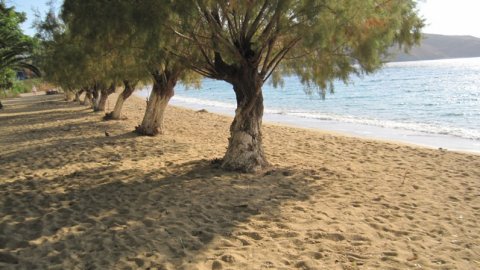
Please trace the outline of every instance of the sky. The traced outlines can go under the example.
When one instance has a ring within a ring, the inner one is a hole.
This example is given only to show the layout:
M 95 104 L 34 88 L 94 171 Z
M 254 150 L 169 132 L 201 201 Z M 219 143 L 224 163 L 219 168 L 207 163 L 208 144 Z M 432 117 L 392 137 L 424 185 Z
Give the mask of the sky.
M 480 38 L 480 0 L 428 0 L 419 2 L 420 13 L 426 20 L 426 26 L 423 32 L 428 33 L 450 35 L 470 35 Z
M 420 13 L 426 20 L 427 25 L 424 29 L 423 33 L 428 33 L 450 35 L 470 35 L 480 38 L 480 0 L 419 0 L 419 9 Z M 33 10 L 38 10 L 42 15 L 49 9 L 46 4 L 47 0 L 6 0 L 8 6 L 14 5 L 17 11 L 21 11 L 27 13 L 28 20 L 22 26 L 26 34 L 33 35 L 35 31 L 31 28 L 34 18 L 34 14 Z M 56 0 L 57 6 L 63 1 Z

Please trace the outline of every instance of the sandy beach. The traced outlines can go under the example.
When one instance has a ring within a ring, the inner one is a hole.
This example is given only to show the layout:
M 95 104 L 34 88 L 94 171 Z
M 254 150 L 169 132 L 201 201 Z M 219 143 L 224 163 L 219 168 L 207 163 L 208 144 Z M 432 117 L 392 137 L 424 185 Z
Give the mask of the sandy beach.
M 257 174 L 244 174 L 220 170 L 210 161 L 223 156 L 226 147 L 231 118 L 210 113 L 169 107 L 166 116 L 167 133 L 157 137 L 138 137 L 132 131 L 142 118 L 146 101 L 133 97 L 125 103 L 124 114 L 128 120 L 101 122 L 102 115 L 80 105 L 63 101 L 63 95 L 38 95 L 3 101 L 4 109 L 0 111 L 0 269 L 134 269 L 183 270 L 258 269 L 480 269 L 480 156 L 344 136 L 326 132 L 265 124 L 263 130 L 265 149 L 272 168 Z M 117 96 L 111 95 L 107 107 L 112 110 Z

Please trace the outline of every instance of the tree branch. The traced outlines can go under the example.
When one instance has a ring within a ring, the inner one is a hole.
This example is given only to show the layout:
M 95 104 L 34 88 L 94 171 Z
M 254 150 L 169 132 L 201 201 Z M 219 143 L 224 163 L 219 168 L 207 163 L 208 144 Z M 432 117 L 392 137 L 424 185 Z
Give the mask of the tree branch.
M 297 38 L 293 40 L 276 55 L 268 65 L 267 69 L 265 70 L 269 73 L 268 74 L 265 78 L 264 81 L 268 80 L 268 79 L 272 74 L 281 61 L 285 56 L 301 39 L 302 38 Z
M 248 30 L 248 32 L 245 39 L 249 41 L 250 40 L 251 40 L 253 36 L 256 32 L 258 29 L 260 22 L 264 19 L 263 16 L 264 13 L 268 6 L 269 0 L 264 0 L 264 1 L 263 5 L 254 21 Z M 244 27 L 246 25 L 245 21 L 244 23 Z

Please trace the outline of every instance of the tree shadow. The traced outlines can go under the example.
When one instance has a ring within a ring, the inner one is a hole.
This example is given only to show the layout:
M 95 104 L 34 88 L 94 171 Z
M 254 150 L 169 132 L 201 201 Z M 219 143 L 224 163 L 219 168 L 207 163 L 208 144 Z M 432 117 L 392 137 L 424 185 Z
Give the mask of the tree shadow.
M 0 173 L 7 173 L 11 170 L 14 175 L 15 168 L 9 165 L 15 165 L 14 161 L 22 160 L 23 164 L 31 164 L 41 159 L 46 160 L 36 168 L 52 169 L 64 166 L 77 158 L 79 153 L 94 148 L 99 148 L 117 143 L 124 142 L 136 136 L 132 133 L 123 133 L 120 123 L 108 123 L 100 121 L 100 116 L 97 120 L 94 113 L 89 109 L 71 110 L 77 106 L 54 97 L 52 102 L 56 102 L 56 106 L 49 105 L 44 108 L 37 105 L 28 105 L 18 107 L 18 114 L 9 115 L 12 111 L 0 116 L 0 123 L 3 128 L 0 133 L 0 139 L 4 144 L 0 157 Z M 114 130 L 115 135 L 106 137 L 105 130 Z M 107 151 L 103 156 L 107 158 L 114 153 Z M 48 125 L 38 125 L 47 122 L 51 123 Z M 58 152 L 63 153 L 58 157 Z
M 133 132 L 119 133 L 107 137 L 105 134 L 105 128 L 99 126 L 97 134 L 88 134 L 84 136 L 78 136 L 84 126 L 91 129 L 91 125 L 98 122 L 91 121 L 78 124 L 68 124 L 64 126 L 46 128 L 37 130 L 28 136 L 28 132 L 21 134 L 14 138 L 14 145 L 27 141 L 32 144 L 22 148 L 3 149 L 4 153 L 0 154 L 0 174 L 7 178 L 14 178 L 17 173 L 21 170 L 23 174 L 33 174 L 37 171 L 48 169 L 60 169 L 73 163 L 87 163 L 91 162 L 100 164 L 111 163 L 119 163 L 130 160 L 140 160 L 155 156 L 163 155 L 165 151 L 180 151 L 186 147 L 173 142 L 171 142 L 166 146 L 160 146 L 157 138 L 157 145 L 139 144 L 135 141 L 144 139 Z M 41 137 L 52 137 L 46 143 Z M 28 166 L 17 168 L 19 162 Z M 59 134 L 53 138 L 51 133 Z M 35 140 L 41 141 L 43 143 L 35 143 Z M 125 148 L 132 150 L 125 152 Z
M 49 101 L 62 101 L 63 99 L 63 95 L 47 95 L 41 94 L 43 95 L 35 95 L 3 99 L 2 102 L 6 108 L 11 109 L 13 109 L 8 107 L 10 107 L 19 105 L 24 106 L 41 103 Z
M 6 99 L 1 102 L 4 104 L 4 110 L 0 111 L 0 115 L 4 114 L 17 113 L 33 113 L 47 109 L 62 107 L 72 106 L 73 105 L 81 107 L 86 107 L 73 102 L 65 101 L 62 95 L 37 95 L 35 96 L 26 96 L 19 98 Z
M 271 171 L 265 174 L 244 174 L 223 171 L 213 166 L 209 160 L 196 160 L 189 162 L 176 162 L 171 157 L 189 149 L 192 145 L 161 137 L 139 137 L 132 132 L 126 132 L 120 123 L 94 122 L 84 119 L 91 112 L 62 110 L 63 101 L 59 101 L 57 111 L 41 113 L 52 109 L 52 103 L 43 109 L 32 103 L 18 109 L 26 114 L 9 119 L 7 124 L 16 125 L 20 122 L 41 123 L 48 117 L 49 121 L 62 120 L 63 126 L 32 129 L 27 126 L 18 130 L 19 134 L 1 134 L 2 138 L 7 138 L 14 148 L 1 141 L 5 151 L 0 154 L 0 268 L 42 269 L 47 268 L 72 269 L 107 269 L 140 268 L 177 269 L 185 265 L 205 262 L 207 254 L 216 254 L 228 245 L 240 248 L 258 243 L 264 237 L 250 223 L 251 219 L 261 220 L 268 224 L 278 221 L 282 204 L 308 199 L 313 190 L 305 180 L 305 172 L 285 169 Z M 41 144 L 23 142 L 37 139 Z M 106 127 L 112 130 L 112 134 L 104 134 Z M 0 121 L 5 122 L 7 115 L 3 115 Z M 79 119 L 83 122 L 66 121 Z
M 44 123 L 46 117 L 50 119 L 55 119 L 59 121 L 63 121 L 77 119 L 94 114 L 90 109 L 83 106 L 69 104 L 64 107 L 57 108 L 53 111 L 48 111 L 35 107 L 35 110 L 30 110 L 26 113 L 20 114 L 28 110 L 24 108 L 20 109 L 15 114 L 13 111 L 9 111 L 0 116 L 0 121 L 3 126 L 13 127 L 29 125 L 34 125 Z M 71 109 L 73 106 L 79 109 L 76 111 L 72 111 Z M 71 108 L 69 109 L 62 109 L 64 108 Z
M 41 110 L 36 107 L 36 110 L 31 110 L 26 113 L 15 115 L 9 116 L 10 112 L 5 113 L 4 115 L 0 117 L 1 121 L 10 122 L 13 126 L 20 125 L 24 125 L 23 121 L 27 121 L 27 124 L 34 124 L 41 123 L 42 117 L 57 118 L 58 116 L 58 120 L 69 120 L 75 118 L 79 118 L 88 115 L 92 115 L 93 111 L 87 107 L 74 104 L 68 104 L 65 106 L 56 106 L 56 109 L 45 110 Z M 78 110 L 74 112 L 70 108 L 77 108 Z M 26 109 L 22 109 L 21 112 L 27 111 Z M 70 110 L 66 109 L 69 108 Z
M 52 267 L 90 269 L 96 267 L 107 269 L 129 266 L 135 268 L 157 267 L 161 269 L 177 268 L 182 265 L 199 263 L 198 258 L 216 248 L 219 238 L 242 247 L 261 240 L 263 236 L 245 226 L 251 218 L 275 221 L 282 204 L 291 201 L 301 201 L 309 198 L 311 190 L 303 180 L 304 173 L 275 171 L 262 175 L 239 174 L 215 169 L 208 160 L 198 160 L 146 172 L 138 169 L 122 169 L 117 166 L 104 166 L 91 170 L 79 170 L 67 175 L 58 176 L 53 179 L 33 179 L 0 184 L 2 217 L 0 224 L 2 253 L 0 263 L 23 268 Z

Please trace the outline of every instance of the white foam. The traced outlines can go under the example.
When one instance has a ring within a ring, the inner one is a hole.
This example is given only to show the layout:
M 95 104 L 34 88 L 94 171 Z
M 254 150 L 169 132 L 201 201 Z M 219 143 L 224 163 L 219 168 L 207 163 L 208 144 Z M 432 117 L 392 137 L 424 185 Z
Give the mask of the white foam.
M 235 104 L 225 102 L 210 100 L 201 99 L 197 98 L 180 96 L 175 96 L 172 98 L 172 102 L 177 102 L 189 104 L 194 104 L 198 105 L 211 106 L 226 109 L 231 109 L 235 110 L 236 106 Z
M 226 102 L 210 100 L 201 99 L 197 98 L 180 96 L 175 96 L 171 99 L 173 103 L 178 103 L 189 104 L 199 106 L 210 106 L 219 108 L 224 109 L 231 109 L 233 112 L 236 108 L 236 104 Z M 271 109 L 265 109 L 265 113 L 276 114 L 283 114 L 283 110 Z
M 480 131 L 454 127 L 442 126 L 424 123 L 415 123 L 399 122 L 387 120 L 373 119 L 342 115 L 337 115 L 313 112 L 298 112 L 292 111 L 290 112 L 284 112 L 284 114 L 299 117 L 330 121 L 335 121 L 359 124 L 373 126 L 395 129 L 402 129 L 432 134 L 448 135 L 460 137 L 468 139 L 480 140 Z

